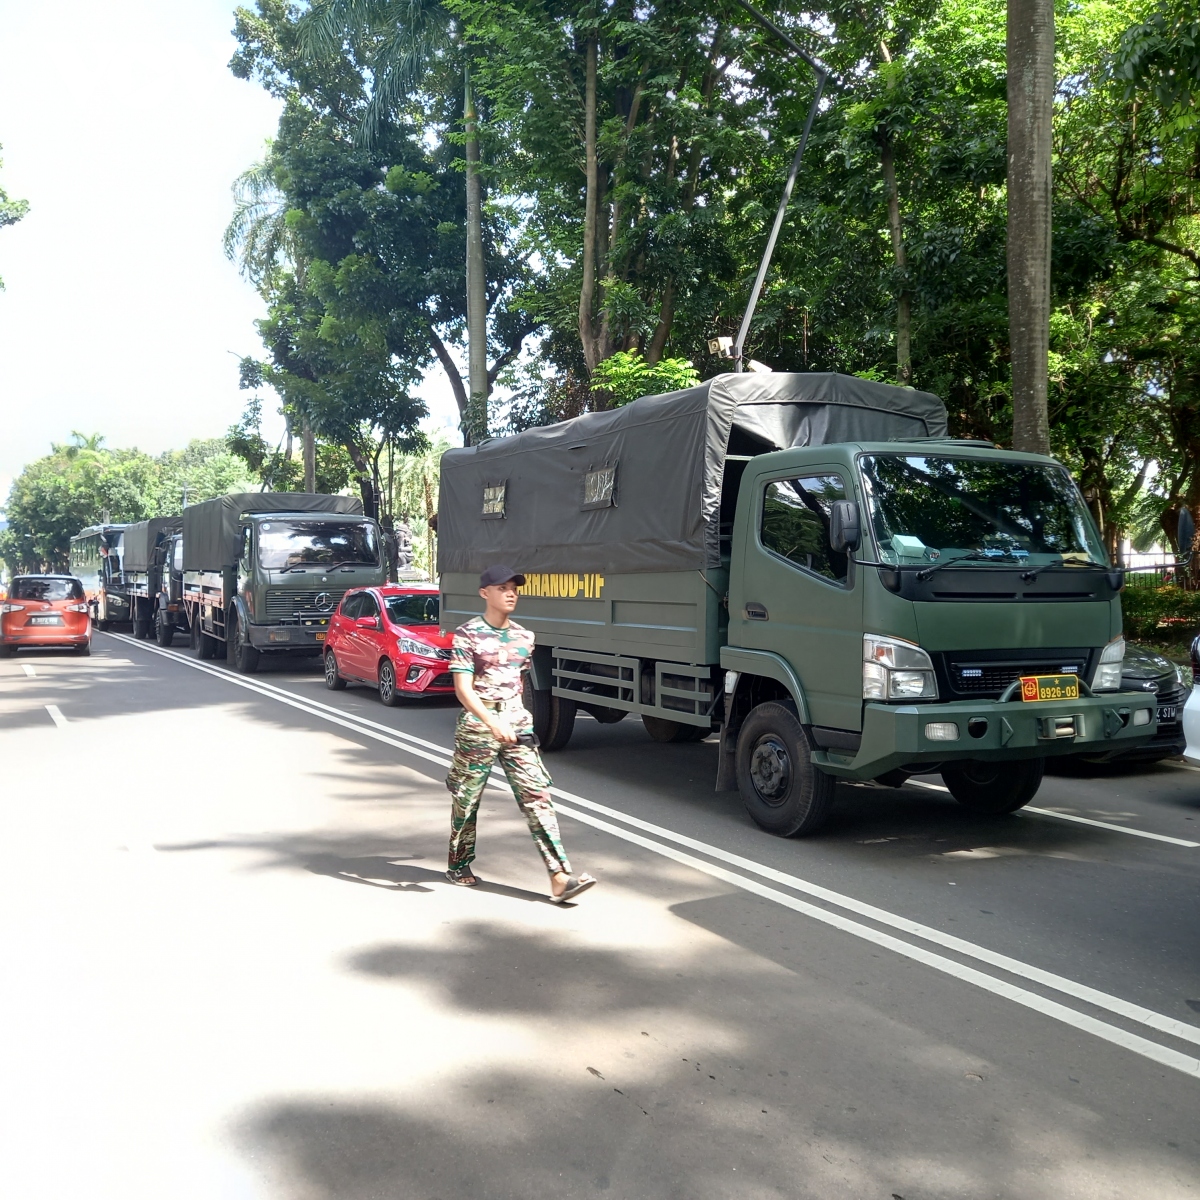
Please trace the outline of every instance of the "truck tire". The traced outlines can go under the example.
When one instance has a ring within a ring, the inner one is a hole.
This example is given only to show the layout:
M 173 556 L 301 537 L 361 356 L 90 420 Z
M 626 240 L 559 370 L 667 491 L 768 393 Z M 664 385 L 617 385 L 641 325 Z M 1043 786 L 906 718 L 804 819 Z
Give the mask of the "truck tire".
M 533 717 L 534 731 L 538 737 L 541 749 L 545 751 L 555 751 L 563 748 L 568 744 L 573 731 L 577 709 L 576 701 L 554 696 L 547 690 L 535 689 L 527 674 L 523 687 L 523 704 Z
M 1040 758 L 1001 762 L 971 760 L 943 767 L 941 774 L 945 784 L 957 802 L 972 813 L 983 815 L 1001 815 L 1016 811 L 1033 799 L 1043 779 L 1045 760 Z
M 150 629 L 149 621 L 135 616 L 131 621 L 131 631 L 132 635 L 135 640 L 148 640 Z
M 646 732 L 656 741 L 662 743 L 688 743 L 701 741 L 712 731 L 707 728 L 647 715 L 642 715 L 642 721 Z
M 328 649 L 324 654 L 323 665 L 326 686 L 331 690 L 344 690 L 346 686 L 346 681 L 340 674 L 334 652 Z
M 251 645 L 242 620 L 236 611 L 231 613 L 233 628 L 228 633 L 226 646 L 227 660 L 239 674 L 255 674 L 260 666 L 260 652 Z
M 813 765 L 808 739 L 795 714 L 781 703 L 771 701 L 758 705 L 749 713 L 739 733 L 736 756 L 736 769 L 738 789 L 749 815 L 762 828 L 780 837 L 807 836 L 817 831 L 826 820 L 834 798 L 836 781 Z
M 384 659 L 379 665 L 377 678 L 379 695 L 382 704 L 389 707 L 396 707 L 400 701 L 400 696 L 394 666 L 389 659 Z
M 165 648 L 172 646 L 174 639 L 175 627 L 167 619 L 163 612 L 159 611 L 156 615 L 155 624 L 155 639 L 158 645 Z
M 193 654 L 198 660 L 213 660 L 217 655 L 219 644 L 215 638 L 203 631 L 198 611 L 193 618 L 191 625 L 191 647 Z

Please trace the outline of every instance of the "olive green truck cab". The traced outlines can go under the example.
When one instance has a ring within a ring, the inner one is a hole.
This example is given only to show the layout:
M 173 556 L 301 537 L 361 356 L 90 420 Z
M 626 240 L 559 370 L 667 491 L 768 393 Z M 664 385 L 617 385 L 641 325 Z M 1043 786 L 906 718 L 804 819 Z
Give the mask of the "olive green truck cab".
M 737 788 L 754 820 L 773 833 L 812 833 L 827 815 L 837 779 L 900 783 L 911 774 L 940 771 L 954 798 L 977 812 L 1011 812 L 1034 797 L 1047 758 L 1136 745 L 1156 729 L 1152 698 L 1121 692 L 1121 571 L 1111 568 L 1086 507 L 1065 468 L 1052 459 L 949 438 L 941 401 L 922 393 L 835 375 L 738 375 L 444 456 L 439 521 L 443 625 L 451 627 L 481 610 L 476 576 L 486 565 L 503 561 L 526 574 L 517 617 L 538 639 L 526 698 L 545 749 L 565 746 L 579 708 L 605 723 L 637 713 L 657 741 L 684 741 L 719 735 L 718 789 Z
M 352 497 L 301 493 L 237 493 L 189 506 L 182 514 L 183 599 L 193 652 L 201 659 L 215 658 L 223 648 L 230 662 L 242 673 L 256 672 L 263 654 L 319 656 L 326 636 L 331 615 L 349 588 L 379 585 L 387 580 L 380 531 L 375 521 L 363 516 L 361 501 Z

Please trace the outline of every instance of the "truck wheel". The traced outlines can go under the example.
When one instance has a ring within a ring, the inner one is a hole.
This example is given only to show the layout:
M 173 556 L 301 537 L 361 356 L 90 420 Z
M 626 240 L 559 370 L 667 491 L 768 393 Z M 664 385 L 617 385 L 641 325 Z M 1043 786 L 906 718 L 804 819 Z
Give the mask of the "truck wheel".
M 209 660 L 216 657 L 219 644 L 215 638 L 203 631 L 198 611 L 192 621 L 191 630 L 191 649 L 196 658 L 202 660 Z
M 543 751 L 556 751 L 566 746 L 572 735 L 577 709 L 576 701 L 554 696 L 547 690 L 535 689 L 527 674 L 523 687 L 523 704 L 533 717 L 534 729 Z
M 1011 813 L 1026 805 L 1036 794 L 1043 778 L 1045 759 L 1038 758 L 1003 762 L 988 762 L 973 760 L 943 767 L 941 774 L 945 784 L 956 800 L 970 812 L 983 815 L 997 815 Z
M 155 625 L 155 638 L 158 645 L 165 648 L 173 645 L 175 627 L 166 620 L 164 613 L 160 612 L 156 614 Z
M 807 736 L 793 712 L 778 702 L 766 702 L 751 710 L 739 732 L 736 757 L 736 768 L 738 788 L 748 813 L 761 828 L 780 836 L 804 836 L 816 832 L 825 821 L 834 798 L 836 784 L 834 778 L 821 772 L 812 762 Z
M 260 664 L 260 652 L 251 645 L 243 621 L 237 616 L 233 616 L 233 628 L 227 640 L 227 659 L 240 674 L 256 674 Z
M 385 706 L 394 707 L 399 703 L 399 693 L 394 666 L 390 660 L 385 659 L 380 664 L 378 671 L 378 687 L 380 699 Z
M 149 624 L 146 620 L 134 617 L 131 622 L 131 631 L 132 635 L 135 640 L 147 640 L 149 635 Z
M 345 690 L 346 682 L 339 672 L 335 656 L 333 651 L 325 651 L 323 663 L 326 686 L 331 690 Z
M 656 741 L 662 743 L 687 743 L 701 741 L 710 734 L 710 729 L 643 714 L 642 721 L 647 733 Z

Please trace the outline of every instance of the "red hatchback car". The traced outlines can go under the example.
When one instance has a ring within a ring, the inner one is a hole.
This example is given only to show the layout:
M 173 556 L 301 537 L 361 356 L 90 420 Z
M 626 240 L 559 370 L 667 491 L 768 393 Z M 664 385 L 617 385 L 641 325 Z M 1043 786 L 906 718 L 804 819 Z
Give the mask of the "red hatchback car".
M 18 575 L 12 580 L 7 600 L 0 601 L 0 656 L 9 657 L 22 646 L 48 647 L 53 646 L 70 646 L 80 655 L 90 654 L 91 627 L 89 610 L 82 583 L 75 577 L 63 575 Z
M 392 585 L 348 591 L 330 621 L 324 653 L 325 682 L 330 689 L 343 689 L 348 681 L 361 682 L 377 687 L 383 704 L 393 706 L 404 696 L 453 694 L 453 683 L 449 670 L 453 635 L 439 629 L 439 594 L 436 585 Z

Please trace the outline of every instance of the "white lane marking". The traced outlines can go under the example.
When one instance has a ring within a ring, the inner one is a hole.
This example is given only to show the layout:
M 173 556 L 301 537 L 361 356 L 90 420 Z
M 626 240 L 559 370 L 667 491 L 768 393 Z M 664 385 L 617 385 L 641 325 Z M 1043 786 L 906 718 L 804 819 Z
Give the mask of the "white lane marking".
M 550 789 L 555 796 L 744 869 L 903 932 L 996 967 L 1180 1039 L 1200 1044 L 1200 1028 L 1164 1015 L 876 907 L 557 788 Z M 896 952 L 1191 1075 L 1200 1077 L 1200 1059 L 1187 1056 L 986 974 L 780 892 L 598 818 L 560 805 L 562 813 L 657 853 Z M 306 699 L 258 680 L 252 681 L 152 646 L 138 647 L 169 658 L 446 768 L 451 751 L 440 745 Z M 510 795 L 508 785 L 492 780 L 489 786 Z
M 68 721 L 57 706 L 48 704 L 44 706 L 51 719 L 58 728 L 65 728 L 68 726 Z
M 27 663 L 22 665 L 22 668 L 25 675 L 30 678 L 36 678 L 36 672 L 33 666 Z
M 1083 824 L 1188 848 L 1200 848 L 1200 842 L 1192 841 L 1132 828 L 1124 827 L 1116 824 L 1047 809 L 1027 806 L 1019 812 L 1027 812 L 1071 822 Z
M 1020 815 L 1024 813 L 1055 818 L 1060 820 L 1093 826 L 1111 831 L 1188 848 L 1200 848 L 1200 842 L 1193 841 L 1133 828 L 1038 807 L 1026 805 L 1014 815 Z M 948 793 L 949 789 L 944 786 L 909 778 L 907 785 Z

